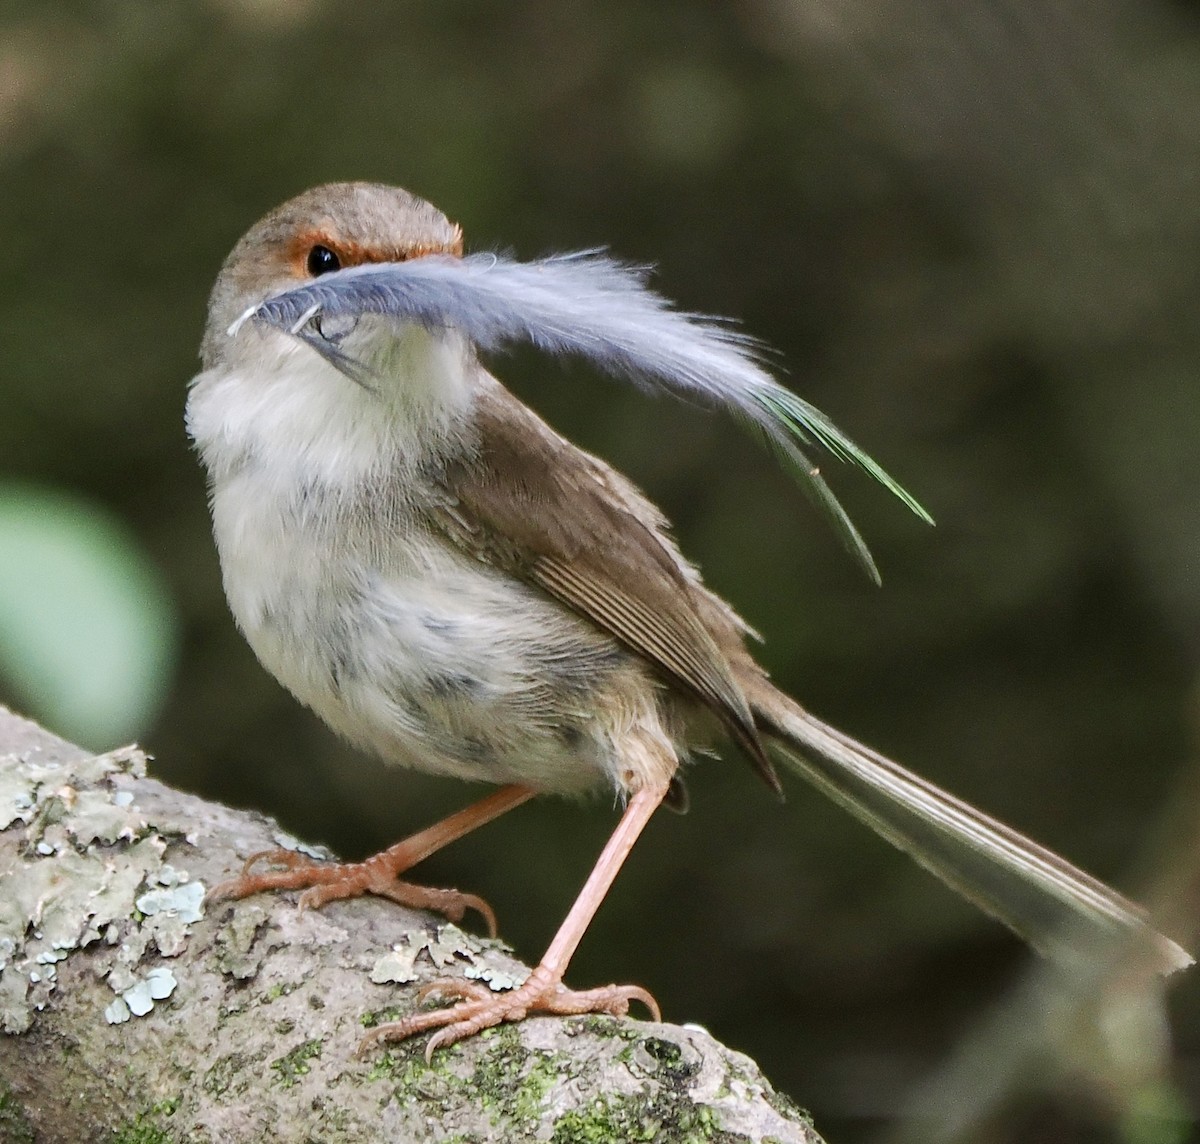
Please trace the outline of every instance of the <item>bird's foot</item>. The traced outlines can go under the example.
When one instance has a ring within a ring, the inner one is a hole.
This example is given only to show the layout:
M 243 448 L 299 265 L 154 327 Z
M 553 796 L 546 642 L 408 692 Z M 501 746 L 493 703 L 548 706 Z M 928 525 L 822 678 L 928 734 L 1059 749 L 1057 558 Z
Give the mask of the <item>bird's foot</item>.
M 469 908 L 477 911 L 484 919 L 491 937 L 497 933 L 496 917 L 490 905 L 479 896 L 450 889 L 428 888 L 400 880 L 398 876 L 403 870 L 386 851 L 360 863 L 328 863 L 312 860 L 292 850 L 280 849 L 256 853 L 247 860 L 240 876 L 218 884 L 209 893 L 209 901 L 236 900 L 267 890 L 303 890 L 299 900 L 300 909 L 320 908 L 332 901 L 370 894 L 386 898 L 409 908 L 436 912 L 457 924 Z M 261 864 L 274 868 L 254 872 L 254 867 Z
M 376 1027 L 359 1043 L 360 1054 L 379 1044 L 402 1040 L 430 1029 L 438 1029 L 426 1046 L 425 1056 L 427 1063 L 438 1048 L 447 1046 L 504 1022 L 519 1022 L 532 1013 L 563 1015 L 602 1013 L 614 1016 L 626 1016 L 632 1001 L 638 1001 L 646 1007 L 655 1021 L 661 1020 L 659 1007 L 651 994 L 642 987 L 631 985 L 609 985 L 582 991 L 570 990 L 562 984 L 560 977 L 538 967 L 522 985 L 510 991 L 498 994 L 479 984 L 461 979 L 439 979 L 422 988 L 417 997 L 422 1001 L 432 996 L 459 998 L 457 1003 L 447 1008 L 420 1013 Z

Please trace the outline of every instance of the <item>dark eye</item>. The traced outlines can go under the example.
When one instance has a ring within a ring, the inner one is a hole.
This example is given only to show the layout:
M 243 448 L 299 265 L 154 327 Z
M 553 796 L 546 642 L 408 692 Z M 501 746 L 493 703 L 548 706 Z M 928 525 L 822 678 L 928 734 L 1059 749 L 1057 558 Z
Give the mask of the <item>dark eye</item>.
M 339 269 L 341 264 L 337 255 L 330 249 L 322 245 L 314 245 L 308 253 L 306 267 L 309 274 L 316 277 Z

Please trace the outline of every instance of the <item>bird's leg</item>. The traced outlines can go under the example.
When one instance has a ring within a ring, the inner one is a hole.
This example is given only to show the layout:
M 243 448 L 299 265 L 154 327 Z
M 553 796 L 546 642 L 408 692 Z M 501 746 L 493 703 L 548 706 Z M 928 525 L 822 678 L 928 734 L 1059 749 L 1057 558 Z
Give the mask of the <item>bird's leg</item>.
M 407 907 L 438 912 L 458 923 L 468 908 L 481 913 L 492 937 L 496 934 L 496 918 L 490 906 L 480 897 L 455 890 L 427 888 L 399 880 L 399 875 L 436 851 L 535 796 L 533 789 L 515 784 L 502 787 L 481 800 L 360 863 L 322 863 L 285 849 L 259 852 L 249 857 L 240 876 L 213 887 L 208 900 L 239 899 L 264 890 L 301 889 L 300 908 L 319 908 L 331 901 L 368 894 L 385 897 Z M 259 862 L 284 869 L 269 869 L 256 873 L 251 870 Z
M 416 1014 L 402 1020 L 378 1026 L 362 1041 L 359 1051 L 379 1042 L 400 1040 L 432 1028 L 440 1028 L 426 1047 L 426 1060 L 438 1049 L 503 1022 L 523 1020 L 531 1011 L 565 1015 L 600 1012 L 623 1017 L 633 1000 L 643 1003 L 657 1021 L 660 1015 L 656 1001 L 643 987 L 628 985 L 610 985 L 583 991 L 573 991 L 561 984 L 567 965 L 633 845 L 669 789 L 668 781 L 642 788 L 634 794 L 573 905 L 538 966 L 520 987 L 499 995 L 474 982 L 457 979 L 439 980 L 422 989 L 422 998 L 435 994 L 460 998 L 457 1004 L 445 1009 Z

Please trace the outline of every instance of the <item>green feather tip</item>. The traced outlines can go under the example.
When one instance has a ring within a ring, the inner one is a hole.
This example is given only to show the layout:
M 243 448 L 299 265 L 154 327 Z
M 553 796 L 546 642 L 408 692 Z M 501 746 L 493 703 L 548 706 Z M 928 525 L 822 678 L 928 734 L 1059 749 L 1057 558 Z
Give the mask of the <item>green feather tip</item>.
M 845 547 L 877 585 L 882 582 L 879 572 L 864 540 L 821 474 L 800 446 L 821 446 L 840 461 L 856 465 L 872 476 L 926 523 L 934 525 L 933 519 L 920 503 L 876 462 L 835 426 L 824 413 L 780 385 L 758 390 L 752 395 L 756 403 L 768 416 L 769 423 L 780 431 L 774 432 L 763 422 L 755 423 L 785 467 L 816 506 L 828 519 Z

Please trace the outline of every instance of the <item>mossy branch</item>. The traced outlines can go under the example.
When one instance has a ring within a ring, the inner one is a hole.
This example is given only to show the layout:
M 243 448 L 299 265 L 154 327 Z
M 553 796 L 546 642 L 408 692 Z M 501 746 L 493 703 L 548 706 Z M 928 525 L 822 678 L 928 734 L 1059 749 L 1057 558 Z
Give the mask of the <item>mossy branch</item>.
M 501 988 L 526 971 L 500 943 L 477 939 L 452 925 L 375 900 L 340 903 L 302 914 L 282 895 L 205 908 L 201 892 L 236 869 L 249 853 L 279 845 L 279 828 L 265 818 L 202 801 L 144 777 L 145 758 L 135 748 L 94 757 L 0 707 L 0 1135 L 5 1141 L 109 1142 L 406 1141 L 605 1141 L 622 1140 L 819 1142 L 807 1118 L 773 1090 L 754 1064 L 697 1029 L 608 1018 L 537 1019 L 491 1031 L 424 1060 L 422 1040 L 355 1056 L 365 1024 L 412 1010 L 421 981 L 458 971 Z

